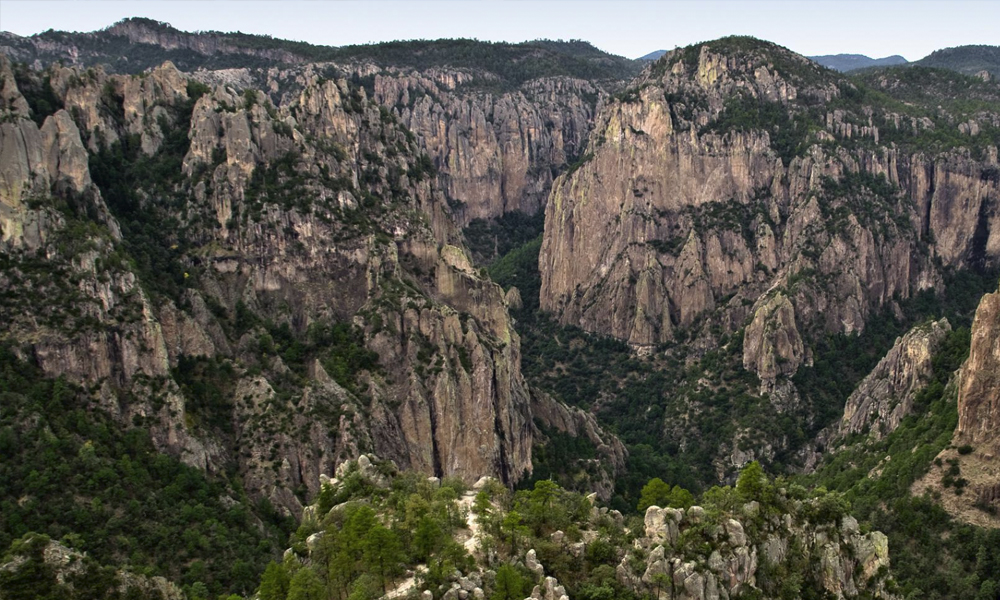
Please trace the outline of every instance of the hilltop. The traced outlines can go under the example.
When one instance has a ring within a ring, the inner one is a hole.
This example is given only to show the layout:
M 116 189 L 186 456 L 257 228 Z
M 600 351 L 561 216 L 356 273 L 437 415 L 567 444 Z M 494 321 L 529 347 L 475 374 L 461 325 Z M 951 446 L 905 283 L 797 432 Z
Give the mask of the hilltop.
M 50 30 L 28 37 L 4 33 L 0 39 L 0 49 L 15 61 L 46 64 L 57 62 L 85 67 L 104 65 L 110 73 L 139 73 L 169 60 L 184 72 L 204 69 L 259 68 L 315 62 L 370 62 L 383 67 L 408 67 L 424 69 L 435 67 L 469 68 L 491 72 L 502 80 L 516 84 L 538 77 L 565 76 L 597 80 L 619 80 L 634 76 L 642 66 L 639 62 L 606 53 L 583 41 L 540 40 L 512 43 L 457 39 L 399 41 L 339 47 L 318 45 L 238 32 L 184 32 L 166 23 L 144 18 L 129 18 L 96 32 L 75 33 Z

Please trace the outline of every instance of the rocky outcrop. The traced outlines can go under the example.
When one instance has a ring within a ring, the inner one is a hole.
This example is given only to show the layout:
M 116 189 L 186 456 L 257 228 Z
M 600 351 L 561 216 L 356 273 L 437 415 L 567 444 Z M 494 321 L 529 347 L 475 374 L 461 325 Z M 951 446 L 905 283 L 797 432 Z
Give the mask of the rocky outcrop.
M 820 431 L 808 446 L 799 452 L 804 471 L 808 472 L 814 469 L 822 458 L 842 445 L 852 436 L 860 435 L 872 440 L 880 440 L 892 433 L 913 410 L 916 397 L 931 381 L 933 374 L 933 358 L 952 329 L 946 318 L 916 326 L 895 341 L 894 345 L 848 397 L 841 419 Z
M 944 390 L 946 400 L 957 401 L 958 421 L 951 444 L 939 453 L 924 476 L 913 484 L 910 491 L 914 495 L 932 494 L 941 507 L 960 521 L 988 528 L 1000 528 L 1000 516 L 996 513 L 1000 505 L 1000 416 L 1000 292 L 983 295 L 972 324 L 969 356 Z
M 985 295 L 976 312 L 972 328 L 972 342 L 969 357 L 961 369 L 958 382 L 958 407 L 959 419 L 956 431 L 956 439 L 966 443 L 988 446 L 1000 452 L 1000 292 Z
M 760 377 L 765 389 L 776 382 L 778 377 L 794 374 L 805 358 L 806 351 L 796 325 L 794 306 L 783 293 L 779 292 L 762 298 L 754 310 L 753 317 L 745 332 L 743 359 L 744 368 L 756 372 Z
M 841 422 L 834 428 L 833 439 L 841 438 L 852 434 L 867 433 L 876 439 L 880 439 L 892 432 L 912 409 L 914 397 L 929 381 L 932 374 L 932 357 L 952 328 L 946 318 L 939 321 L 919 325 L 897 340 L 892 348 L 873 370 L 859 385 L 847 400 Z
M 182 600 L 185 596 L 178 587 L 161 576 L 148 577 L 123 570 L 114 571 L 109 578 L 107 573 L 97 574 L 94 561 L 85 554 L 39 534 L 29 534 L 12 545 L 12 552 L 6 558 L 7 562 L 0 564 L 0 572 L 9 576 L 9 581 L 21 581 L 35 583 L 40 591 L 44 585 L 51 585 L 44 592 L 62 597 L 76 597 L 77 586 L 92 586 L 96 589 L 109 593 L 114 592 L 124 597 L 139 597 L 160 600 Z M 6 591 L 15 593 L 21 590 L 15 585 Z M 5 590 L 0 587 L 0 598 L 6 597 Z M 88 588 L 87 593 L 94 591 Z
M 645 517 L 645 535 L 636 540 L 636 550 L 623 558 L 616 571 L 620 583 L 660 598 L 695 600 L 738 598 L 754 589 L 765 597 L 774 597 L 783 581 L 772 576 L 778 570 L 794 574 L 804 568 L 814 580 L 799 581 L 801 586 L 824 590 L 834 598 L 852 598 L 864 594 L 879 598 L 893 598 L 885 589 L 889 560 L 887 537 L 879 531 L 861 535 L 856 520 L 847 515 L 835 523 L 818 523 L 803 517 L 818 500 L 797 503 L 793 513 L 764 517 L 756 503 L 750 503 L 739 510 L 743 522 L 734 518 L 715 519 L 698 505 L 687 509 L 649 507 Z M 694 551 L 690 545 L 695 536 L 706 550 Z

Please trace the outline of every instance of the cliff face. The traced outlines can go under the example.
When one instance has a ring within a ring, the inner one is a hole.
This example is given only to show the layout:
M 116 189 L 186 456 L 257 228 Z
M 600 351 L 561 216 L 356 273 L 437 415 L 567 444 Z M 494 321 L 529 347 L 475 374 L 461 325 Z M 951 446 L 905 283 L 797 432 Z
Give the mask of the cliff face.
M 932 358 L 951 328 L 947 320 L 943 319 L 913 329 L 904 336 L 898 339 L 891 350 L 859 385 L 847 400 L 842 420 L 835 428 L 834 439 L 853 434 L 869 432 L 877 440 L 892 432 L 912 409 L 914 397 L 928 382 L 932 373 Z
M 584 438 L 594 446 L 597 457 L 587 460 L 582 471 L 590 475 L 596 471 L 596 476 L 589 476 L 584 487 L 593 491 L 605 502 L 614 495 L 616 478 L 625 473 L 628 451 L 618 438 L 602 430 L 595 417 L 591 414 L 579 408 L 566 406 L 541 392 L 533 392 L 532 417 L 544 427 L 579 438 Z
M 1000 292 L 984 296 L 977 310 L 972 329 L 972 343 L 969 356 L 959 373 L 958 394 L 959 423 L 956 432 L 956 440 L 1000 451 Z
M 712 323 L 732 332 L 747 323 L 744 365 L 758 374 L 766 391 L 811 359 L 801 340 L 808 332 L 850 333 L 859 331 L 877 308 L 938 284 L 940 278 L 934 259 L 954 268 L 994 262 L 1000 251 L 995 178 L 983 176 L 997 165 L 996 147 L 987 144 L 979 160 L 959 150 L 933 155 L 905 150 L 906 145 L 878 144 L 884 138 L 900 139 L 930 125 L 861 104 L 846 110 L 816 110 L 817 103 L 841 104 L 846 84 L 790 52 L 775 47 L 727 48 L 724 41 L 669 54 L 598 114 L 582 166 L 556 181 L 546 210 L 545 232 L 540 258 L 542 307 L 555 313 L 561 321 L 619 338 L 641 348 L 673 340 L 676 331 Z
M 11 58 L 36 65 L 59 64 L 105 68 L 132 74 L 152 69 L 167 58 L 204 81 L 262 90 L 274 99 L 297 94 L 306 80 L 336 69 L 362 83 L 369 97 L 392 113 L 413 133 L 420 148 L 436 165 L 440 188 L 452 209 L 453 217 L 460 227 L 477 218 L 490 219 L 514 210 L 534 214 L 544 206 L 555 174 L 580 155 L 605 90 L 620 83 L 606 78 L 616 62 L 623 70 L 627 61 L 590 48 L 594 58 L 571 58 L 547 48 L 508 48 L 528 71 L 539 75 L 526 80 L 504 66 L 496 67 L 487 58 L 485 65 L 451 67 L 449 62 L 470 62 L 467 56 L 452 57 L 432 46 L 414 51 L 441 56 L 423 60 L 430 66 L 415 68 L 405 66 L 412 57 L 399 56 L 403 65 L 393 64 L 393 51 L 352 51 L 259 37 L 213 32 L 188 33 L 149 19 L 127 19 L 98 32 L 73 34 L 54 32 L 23 38 L 9 34 L 0 35 L 0 49 Z M 75 104 L 86 111 L 82 119 L 92 121 L 97 104 L 93 98 Z M 147 93 L 145 107 L 163 112 Z M 101 93 L 97 88 L 76 88 L 76 92 Z M 148 84 L 136 79 L 127 85 L 138 88 Z M 588 61 L 595 61 L 594 69 L 581 68 Z M 150 55 L 160 57 L 150 66 Z M 154 130 L 157 115 L 150 115 Z M 52 82 L 58 88 L 66 80 Z
M 49 73 L 64 108 L 37 127 L 11 76 L 5 76 L 0 177 L 4 265 L 6 342 L 24 349 L 47 373 L 97 388 L 106 406 L 126 424 L 142 420 L 153 432 L 158 447 L 206 470 L 237 467 L 249 489 L 294 512 L 301 506 L 296 487 L 317 492 L 318 475 L 342 459 L 369 448 L 409 469 L 474 480 L 485 474 L 511 484 L 531 469 L 533 430 L 528 391 L 520 372 L 520 351 L 502 290 L 473 269 L 431 168 L 421 162 L 419 148 L 401 125 L 347 80 L 302 76 L 299 91 L 277 107 L 258 91 L 198 90 L 169 63 L 141 78 L 57 69 Z M 191 365 L 224 365 L 223 405 L 205 407 L 189 377 Z M 158 230 L 150 238 L 146 232 L 143 210 Z M 144 264 L 161 256 L 156 277 Z M 367 351 L 378 358 L 361 368 L 348 361 L 366 361 Z M 343 346 L 355 330 L 359 346 Z
M 947 392 L 949 401 L 957 398 L 957 424 L 950 445 L 940 452 L 924 477 L 914 483 L 910 491 L 915 495 L 932 493 L 946 511 L 961 521 L 989 528 L 1000 528 L 997 510 L 1000 505 L 1000 467 L 998 435 L 1000 431 L 1000 308 L 1000 292 L 984 295 L 977 309 L 971 332 L 971 344 L 968 357 L 948 386 Z
M 533 80 L 514 90 L 505 92 L 475 91 L 491 83 L 488 73 L 441 69 L 421 71 L 375 74 L 373 99 L 393 112 L 416 136 L 421 146 L 437 167 L 441 186 L 461 225 L 477 218 L 491 219 L 511 210 L 534 214 L 544 206 L 554 175 L 580 153 L 589 132 L 597 102 L 603 91 L 590 82 L 569 78 L 545 78 Z

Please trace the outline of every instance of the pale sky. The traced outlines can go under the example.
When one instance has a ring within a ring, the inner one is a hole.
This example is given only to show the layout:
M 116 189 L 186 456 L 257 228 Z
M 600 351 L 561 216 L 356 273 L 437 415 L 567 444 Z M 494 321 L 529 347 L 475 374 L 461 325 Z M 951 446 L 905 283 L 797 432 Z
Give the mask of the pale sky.
M 856 53 L 877 57 L 898 54 L 915 61 L 936 49 L 967 44 L 1000 44 L 1000 0 L 703 0 L 620 1 L 576 0 L 418 0 L 260 1 L 128 0 L 0 0 L 0 29 L 26 36 L 49 29 L 91 32 L 133 15 L 165 21 L 182 30 L 241 31 L 334 46 L 401 39 L 427 39 L 459 37 L 516 42 L 538 38 L 587 40 L 603 50 L 633 58 L 661 48 L 666 49 L 734 34 L 745 34 L 776 42 L 804 55 Z

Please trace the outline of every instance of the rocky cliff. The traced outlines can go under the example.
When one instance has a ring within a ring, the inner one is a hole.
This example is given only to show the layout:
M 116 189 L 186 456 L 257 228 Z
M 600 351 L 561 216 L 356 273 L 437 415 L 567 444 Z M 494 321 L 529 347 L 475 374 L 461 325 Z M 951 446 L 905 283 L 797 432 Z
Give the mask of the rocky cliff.
M 957 403 L 957 423 L 950 443 L 935 458 L 927 473 L 912 485 L 911 491 L 914 495 L 931 493 L 945 510 L 960 521 L 990 528 L 1000 527 L 997 509 L 1000 505 L 1000 465 L 998 439 L 998 402 L 1000 398 L 1000 336 L 1000 292 L 984 295 L 979 305 L 972 326 L 968 358 L 955 373 L 946 391 L 948 400 Z
M 1 56 L 4 83 L 0 191 L 4 265 L 4 340 L 47 372 L 93 388 L 124 424 L 143 422 L 160 448 L 211 472 L 237 467 L 248 489 L 295 513 L 328 465 L 369 448 L 409 469 L 474 480 L 487 473 L 510 485 L 531 469 L 533 430 L 529 393 L 520 373 L 519 339 L 507 311 L 503 290 L 473 269 L 434 173 L 410 132 L 343 75 L 338 80 L 302 72 L 299 89 L 276 106 L 263 93 L 197 85 L 168 63 L 138 78 L 64 68 L 18 76 L 28 88 L 45 78 L 62 108 L 46 116 L 21 95 L 8 61 Z M 207 377 L 222 396 L 203 396 Z
M 599 102 L 626 77 L 635 73 L 630 60 L 609 56 L 584 43 L 542 42 L 486 47 L 481 43 L 468 41 L 472 48 L 454 48 L 446 41 L 425 44 L 408 51 L 401 44 L 337 49 L 250 35 L 211 32 L 189 33 L 149 19 L 126 19 L 98 32 L 74 34 L 53 31 L 27 38 L 6 34 L 0 40 L 0 48 L 12 59 L 32 64 L 37 71 L 52 63 L 90 67 L 101 65 L 112 71 L 134 73 L 155 68 L 167 58 L 205 82 L 261 89 L 275 100 L 300 91 L 304 81 L 316 75 L 323 77 L 333 66 L 366 88 L 369 97 L 393 113 L 415 135 L 419 145 L 437 167 L 440 187 L 451 207 L 456 223 L 462 226 L 477 218 L 490 219 L 511 211 L 533 214 L 543 207 L 555 175 L 580 155 Z
M 491 219 L 511 210 L 534 214 L 544 206 L 554 175 L 578 156 L 589 133 L 595 109 L 604 90 L 588 81 L 564 77 L 535 79 L 512 91 L 492 93 L 487 86 L 497 80 L 487 73 L 439 69 L 425 71 L 375 74 L 373 99 L 393 112 L 415 135 L 438 169 L 441 186 L 453 208 L 460 225 L 475 219 Z M 488 91 L 476 91 L 485 85 Z
M 952 327 L 947 320 L 943 319 L 916 327 L 897 340 L 889 352 L 860 384 L 847 400 L 842 418 L 832 433 L 833 440 L 853 434 L 868 433 L 877 440 L 894 431 L 903 418 L 911 412 L 915 395 L 931 380 L 933 356 Z
M 995 139 L 960 133 L 958 123 L 948 125 L 973 149 L 942 149 L 938 154 L 912 150 L 923 129 L 943 128 L 945 124 L 904 116 L 887 107 L 865 103 L 854 84 L 782 48 L 743 38 L 729 38 L 669 53 L 599 112 L 581 165 L 556 181 L 546 209 L 545 233 L 539 263 L 542 276 L 541 304 L 559 319 L 645 347 L 671 341 L 692 329 L 705 333 L 712 327 L 732 332 L 746 325 L 744 365 L 761 377 L 762 391 L 776 391 L 781 380 L 812 360 L 805 340 L 815 332 L 858 333 L 878 308 L 939 284 L 940 272 L 934 261 L 953 267 L 993 264 L 999 252 Z M 981 113 L 982 127 L 991 127 L 996 114 Z
M 984 296 L 977 310 L 972 329 L 972 343 L 968 359 L 960 371 L 958 383 L 958 404 L 959 420 L 955 438 L 964 442 L 987 447 L 1000 451 L 1000 386 L 1000 292 Z

